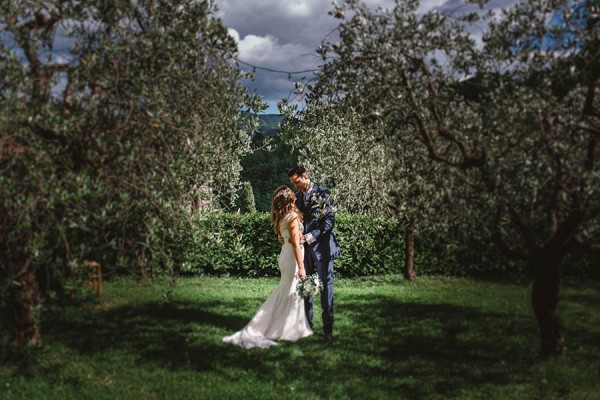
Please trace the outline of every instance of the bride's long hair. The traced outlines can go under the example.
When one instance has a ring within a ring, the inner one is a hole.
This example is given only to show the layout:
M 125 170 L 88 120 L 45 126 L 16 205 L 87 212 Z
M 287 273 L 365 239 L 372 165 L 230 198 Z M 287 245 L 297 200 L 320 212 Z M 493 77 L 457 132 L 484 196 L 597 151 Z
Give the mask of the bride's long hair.
M 287 214 L 291 212 L 296 212 L 300 221 L 302 221 L 303 217 L 301 213 L 295 204 L 296 196 L 290 188 L 284 185 L 282 185 L 276 189 L 273 195 L 270 216 L 271 214 L 271 222 L 275 231 L 278 235 L 281 233 L 279 227 L 280 223 Z

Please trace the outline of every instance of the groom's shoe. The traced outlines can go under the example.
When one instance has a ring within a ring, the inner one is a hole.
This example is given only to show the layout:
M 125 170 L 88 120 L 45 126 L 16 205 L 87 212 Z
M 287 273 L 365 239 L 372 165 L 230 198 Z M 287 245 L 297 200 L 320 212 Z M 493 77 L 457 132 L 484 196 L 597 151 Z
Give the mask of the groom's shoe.
M 323 337 L 324 341 L 327 343 L 332 343 L 333 341 L 333 335 L 330 333 L 325 333 Z

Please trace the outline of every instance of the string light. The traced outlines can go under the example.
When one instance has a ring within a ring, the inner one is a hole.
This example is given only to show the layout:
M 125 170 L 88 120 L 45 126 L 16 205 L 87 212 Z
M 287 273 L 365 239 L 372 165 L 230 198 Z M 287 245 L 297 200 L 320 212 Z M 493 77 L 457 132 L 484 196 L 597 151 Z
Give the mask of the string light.
M 253 73 L 256 73 L 257 70 L 263 70 L 268 72 L 286 74 L 288 75 L 288 79 L 291 79 L 293 75 L 310 73 L 314 73 L 318 70 L 314 69 L 297 71 L 289 71 L 281 70 L 270 68 L 259 66 L 249 63 L 239 59 L 237 59 L 237 62 L 252 68 Z

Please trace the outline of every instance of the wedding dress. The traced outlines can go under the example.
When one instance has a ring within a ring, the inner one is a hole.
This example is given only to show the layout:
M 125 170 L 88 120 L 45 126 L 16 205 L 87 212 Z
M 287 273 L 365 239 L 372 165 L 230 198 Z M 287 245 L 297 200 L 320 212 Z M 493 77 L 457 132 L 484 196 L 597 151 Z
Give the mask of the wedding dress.
M 304 309 L 304 300 L 295 293 L 298 281 L 297 272 L 297 266 L 292 245 L 289 243 L 290 233 L 288 229 L 288 220 L 295 213 L 289 213 L 280 223 L 280 231 L 284 241 L 278 259 L 281 279 L 279 284 L 265 302 L 260 307 L 250 322 L 241 330 L 232 335 L 223 338 L 223 342 L 232 344 L 246 348 L 265 348 L 277 344 L 276 340 L 296 341 L 312 334 Z M 300 223 L 300 232 L 304 229 Z

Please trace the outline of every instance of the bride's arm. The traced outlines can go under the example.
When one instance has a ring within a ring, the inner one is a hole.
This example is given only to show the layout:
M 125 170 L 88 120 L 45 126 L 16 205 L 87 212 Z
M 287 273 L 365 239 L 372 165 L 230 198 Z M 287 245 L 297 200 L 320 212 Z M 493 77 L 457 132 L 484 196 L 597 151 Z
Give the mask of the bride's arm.
M 298 267 L 298 275 L 300 279 L 304 279 L 306 277 L 306 273 L 304 268 L 302 252 L 300 241 L 301 233 L 300 234 L 298 215 L 292 215 L 288 220 L 288 229 L 290 233 L 290 242 L 292 245 L 295 257 Z

